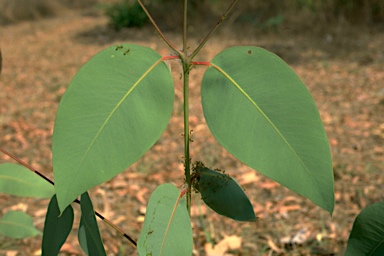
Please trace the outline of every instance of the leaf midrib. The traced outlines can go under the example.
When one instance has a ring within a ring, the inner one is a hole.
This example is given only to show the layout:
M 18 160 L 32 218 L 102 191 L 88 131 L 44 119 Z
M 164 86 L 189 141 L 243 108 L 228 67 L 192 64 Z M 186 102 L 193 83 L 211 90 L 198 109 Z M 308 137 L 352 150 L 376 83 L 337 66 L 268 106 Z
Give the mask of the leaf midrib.
M 243 89 L 230 75 L 221 68 L 215 64 L 211 63 L 211 66 L 226 77 L 252 104 L 267 121 L 287 146 L 294 156 L 298 159 L 300 163 L 304 168 L 308 175 L 316 186 L 319 188 L 319 186 L 314 179 L 310 174 L 310 172 L 307 167 L 299 156 L 282 134 L 280 131 L 268 117 L 262 110 L 258 105 Z M 321 193 L 320 192 L 321 197 L 323 197 Z
M 122 104 L 125 100 L 139 84 L 157 65 L 163 61 L 163 59 L 161 58 L 155 62 L 151 67 L 146 70 L 143 74 L 133 85 L 122 98 L 116 105 L 112 110 L 92 140 L 79 163 L 78 166 L 77 170 L 81 170 L 80 169 L 83 163 L 90 151 L 94 144 L 105 127 L 108 123 L 111 118 L 116 111 Z

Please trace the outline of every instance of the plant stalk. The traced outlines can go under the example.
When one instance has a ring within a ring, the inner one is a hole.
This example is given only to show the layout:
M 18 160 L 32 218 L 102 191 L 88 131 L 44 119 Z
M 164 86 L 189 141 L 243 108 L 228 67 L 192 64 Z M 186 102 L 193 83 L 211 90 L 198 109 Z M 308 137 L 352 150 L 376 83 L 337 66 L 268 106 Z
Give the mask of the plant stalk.
M 183 97 L 184 109 L 184 161 L 185 175 L 185 179 L 187 183 L 187 190 L 186 195 L 187 209 L 190 215 L 191 203 L 191 174 L 190 170 L 191 162 L 189 148 L 190 139 L 189 120 L 189 82 L 190 60 L 187 51 L 187 9 L 188 1 L 184 0 L 183 17 L 183 53 L 182 58 L 183 68 L 183 93 L 184 99 Z
M 183 67 L 184 71 L 184 80 L 183 78 L 184 88 L 183 92 L 184 94 L 184 148 L 184 161 L 185 173 L 185 177 L 187 184 L 187 191 L 186 195 L 187 207 L 189 213 L 190 213 L 191 201 L 191 180 L 190 165 L 191 167 L 190 158 L 189 145 L 190 141 L 189 120 L 189 65 L 188 63 L 184 63 Z
M 187 9 L 188 1 L 186 0 L 184 0 L 183 13 L 183 51 L 186 57 L 187 55 L 187 47 L 188 49 L 187 42 Z

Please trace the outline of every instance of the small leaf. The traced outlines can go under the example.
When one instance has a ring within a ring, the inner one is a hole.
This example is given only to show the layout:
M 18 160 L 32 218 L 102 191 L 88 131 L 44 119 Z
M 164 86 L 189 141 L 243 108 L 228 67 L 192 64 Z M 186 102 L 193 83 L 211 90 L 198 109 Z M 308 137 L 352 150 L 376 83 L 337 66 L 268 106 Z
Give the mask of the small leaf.
M 81 208 L 81 217 L 79 229 L 78 234 L 78 239 L 81 247 L 87 255 L 96 255 L 94 256 L 102 255 L 106 255 L 101 237 L 99 231 L 99 230 L 95 216 L 95 212 L 94 212 L 92 203 L 87 192 L 86 192 L 81 195 L 81 202 L 80 200 Z
M 0 165 L 0 193 L 10 194 L 10 195 L 30 197 L 43 198 L 49 198 L 53 196 L 55 192 L 53 186 L 43 179 L 23 166 L 18 164 L 4 163 Z
M 299 194 L 305 196 L 324 209 L 331 213 L 334 208 L 334 187 L 332 162 L 328 140 L 315 103 L 308 90 L 291 68 L 275 54 L 258 47 L 239 46 L 227 49 L 215 56 L 203 77 L 201 89 L 202 104 L 205 118 L 211 132 L 221 145 L 242 162 Z
M 174 91 L 173 80 L 169 70 L 158 53 L 149 48 L 132 44 L 124 44 L 116 46 L 112 46 L 98 53 L 85 64 L 72 80 L 69 87 L 62 98 L 57 112 L 52 141 L 53 165 L 55 185 L 59 207 L 62 211 L 78 196 L 89 189 L 110 179 L 127 168 L 143 155 L 159 138 L 167 126 L 172 113 L 174 98 Z
M 205 168 L 199 161 L 194 170 L 196 176 L 193 184 L 195 189 L 199 191 L 203 200 L 211 209 L 220 214 L 238 221 L 256 221 L 257 219 L 252 206 L 248 198 L 238 183 L 232 178 L 225 174 Z
M 61 216 L 57 201 L 56 195 L 54 195 L 51 200 L 49 204 L 46 216 L 43 235 L 42 246 L 42 255 L 48 255 L 46 256 L 54 255 L 58 255 L 62 246 L 65 242 L 72 228 L 74 218 L 74 214 L 72 206 L 70 205 L 65 209 Z
M 192 230 L 189 215 L 186 206 L 185 198 L 180 198 L 180 193 L 174 185 L 168 184 L 162 184 L 152 194 L 149 201 L 143 228 L 142 229 L 138 242 L 138 251 L 141 256 L 150 255 L 155 256 L 160 255 L 167 256 L 169 255 L 188 256 L 192 255 Z
M 0 220 L 0 233 L 4 234 L 4 235 L 12 238 L 16 238 L 20 239 L 37 235 L 41 235 L 42 233 L 34 227 L 33 220 L 29 215 L 23 212 L 17 211 L 8 211 Z
M 348 241 L 345 255 L 348 256 L 350 255 L 353 256 L 365 255 L 378 256 L 384 255 L 384 202 L 380 202 L 369 206 L 362 210 L 361 212 L 357 217 L 355 221 Z

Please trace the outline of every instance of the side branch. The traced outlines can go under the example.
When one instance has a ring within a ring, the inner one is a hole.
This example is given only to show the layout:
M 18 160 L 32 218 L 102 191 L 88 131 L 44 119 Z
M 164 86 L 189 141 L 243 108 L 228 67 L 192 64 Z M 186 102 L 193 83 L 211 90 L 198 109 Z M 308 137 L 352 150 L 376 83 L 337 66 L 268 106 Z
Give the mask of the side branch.
M 178 55 L 181 55 L 180 49 L 179 51 L 176 46 L 171 42 L 166 37 L 162 32 L 150 14 L 144 5 L 141 0 L 137 0 L 140 5 L 143 9 L 147 16 L 148 17 L 155 28 L 157 32 L 160 36 L 166 43 L 166 44 L 176 52 L 177 52 Z
M 222 16 L 220 19 L 203 40 L 193 52 L 190 56 L 191 59 L 193 59 L 205 44 L 212 35 L 220 25 L 223 21 L 223 20 L 227 18 L 228 15 L 238 1 L 239 0 L 233 0 L 233 1 L 226 11 Z

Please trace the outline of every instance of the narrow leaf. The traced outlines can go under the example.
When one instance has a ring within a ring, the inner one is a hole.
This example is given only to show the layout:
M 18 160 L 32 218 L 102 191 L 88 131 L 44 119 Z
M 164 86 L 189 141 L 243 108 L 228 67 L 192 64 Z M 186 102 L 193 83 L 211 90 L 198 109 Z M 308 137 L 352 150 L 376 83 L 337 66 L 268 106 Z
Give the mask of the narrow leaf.
M 290 189 L 308 198 L 321 207 L 332 213 L 334 206 L 334 193 L 332 164 L 329 145 L 317 108 L 308 90 L 288 65 L 277 56 L 261 48 L 243 46 L 230 48 L 218 54 L 212 61 L 203 78 L 201 91 L 203 111 L 208 125 L 213 135 L 227 150 L 244 163 Z
M 194 170 L 195 174 L 194 188 L 200 192 L 203 200 L 211 209 L 220 214 L 238 221 L 253 221 L 257 220 L 252 205 L 243 190 L 235 180 L 227 175 L 226 174 L 211 170 L 203 166 L 202 163 L 198 162 Z
M 8 211 L 0 220 L 0 233 L 4 234 L 4 235 L 12 238 L 16 238 L 20 239 L 37 235 L 41 235 L 41 232 L 34 227 L 33 220 L 29 215 L 23 212 L 17 211 Z
M 53 186 L 43 179 L 23 166 L 18 164 L 4 163 L 0 165 L 0 193 L 3 193 L 18 196 L 32 197 L 41 198 L 47 198 L 51 197 L 55 192 Z
M 145 153 L 158 139 L 166 127 L 172 113 L 174 97 L 173 81 L 169 70 L 158 53 L 146 47 L 129 44 L 125 44 L 107 48 L 96 55 L 82 67 L 71 82 L 59 105 L 54 128 L 53 141 L 53 163 L 56 191 L 60 209 L 62 210 L 78 196 L 89 189 L 110 179 L 127 168 Z
M 345 255 L 348 256 L 361 256 L 365 255 L 378 256 L 384 255 L 384 202 L 380 202 L 369 206 L 362 210 L 361 212 L 357 217 L 355 221 L 348 241 Z
M 65 242 L 72 228 L 74 218 L 74 214 L 72 206 L 70 205 L 65 209 L 61 215 L 58 205 L 56 195 L 54 195 L 49 203 L 45 221 L 43 236 L 42 245 L 42 255 L 48 255 L 46 256 L 54 255 L 58 255 L 62 246 Z
M 87 255 L 96 255 L 94 256 L 102 255 L 106 255 L 101 237 L 99 231 L 92 203 L 87 192 L 86 192 L 81 195 L 81 202 L 80 200 L 81 208 L 81 217 L 78 235 L 79 242 L 82 248 Z
M 169 255 L 188 256 L 192 255 L 192 230 L 189 215 L 186 206 L 185 198 L 180 198 L 180 193 L 174 185 L 168 184 L 162 184 L 152 194 L 149 201 L 143 228 L 142 229 L 138 242 L 138 251 L 140 255 L 150 255 L 154 256 L 161 255 L 165 256 Z

